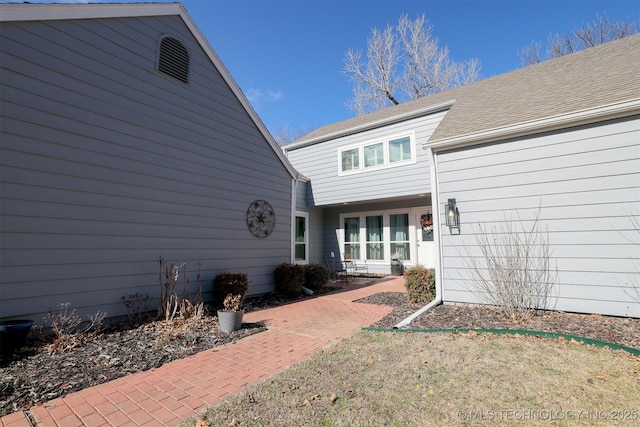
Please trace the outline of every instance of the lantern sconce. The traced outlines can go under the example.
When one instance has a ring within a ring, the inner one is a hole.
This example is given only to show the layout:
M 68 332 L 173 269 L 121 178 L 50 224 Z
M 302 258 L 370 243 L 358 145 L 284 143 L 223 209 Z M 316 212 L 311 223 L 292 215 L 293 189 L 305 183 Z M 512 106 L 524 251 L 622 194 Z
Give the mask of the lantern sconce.
M 448 199 L 445 211 L 446 213 L 446 224 L 449 228 L 450 232 L 455 228 L 459 230 L 460 229 L 459 224 L 459 213 L 458 209 L 456 205 L 456 198 Z

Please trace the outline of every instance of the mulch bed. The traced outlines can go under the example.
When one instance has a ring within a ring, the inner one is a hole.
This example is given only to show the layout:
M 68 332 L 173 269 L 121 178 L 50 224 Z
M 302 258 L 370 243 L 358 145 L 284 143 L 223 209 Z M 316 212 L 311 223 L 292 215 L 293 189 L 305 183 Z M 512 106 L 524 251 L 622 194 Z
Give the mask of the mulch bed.
M 559 333 L 593 339 L 625 346 L 640 349 L 640 319 L 598 315 L 581 314 L 552 311 L 536 311 L 530 320 L 519 322 L 514 322 L 499 313 L 497 309 L 487 306 L 441 304 L 422 314 L 405 328 L 410 329 L 494 329 L 527 330 Z M 359 302 L 394 306 L 394 312 L 372 325 L 377 328 L 391 328 L 423 306 L 425 304 L 409 304 L 406 293 L 387 292 L 373 295 L 359 300 Z
M 27 346 L 10 355 L 0 357 L 0 417 L 46 401 L 130 374 L 147 370 L 196 353 L 238 340 L 266 329 L 262 324 L 244 324 L 241 330 L 230 333 L 220 332 L 216 316 L 207 316 L 198 320 L 169 322 L 148 322 L 136 327 L 113 328 L 72 349 L 62 352 L 51 352 L 51 345 Z M 408 327 L 418 329 L 466 328 L 524 329 L 563 333 L 596 339 L 640 349 L 640 319 L 552 312 L 541 312 L 529 322 L 514 324 L 490 307 L 441 305 L 416 318 Z M 371 326 L 379 328 L 391 328 L 424 305 L 409 303 L 406 294 L 399 292 L 382 292 L 360 300 L 358 302 L 394 306 L 393 312 Z M 250 311 L 310 298 L 305 296 L 289 298 L 275 294 L 247 300 L 245 310 Z M 329 292 L 341 289 L 333 287 Z

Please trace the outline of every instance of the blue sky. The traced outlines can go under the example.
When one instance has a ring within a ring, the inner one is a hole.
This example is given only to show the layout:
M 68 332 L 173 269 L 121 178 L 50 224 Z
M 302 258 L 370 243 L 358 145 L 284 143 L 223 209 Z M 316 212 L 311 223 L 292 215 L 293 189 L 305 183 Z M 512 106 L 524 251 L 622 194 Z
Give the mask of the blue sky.
M 388 24 L 395 25 L 400 15 L 406 13 L 412 19 L 424 13 L 433 26 L 441 46 L 447 45 L 454 60 L 461 61 L 475 57 L 481 61 L 481 76 L 485 78 L 519 68 L 518 51 L 533 40 L 544 43 L 550 33 L 568 34 L 572 29 L 605 13 L 613 20 L 640 20 L 640 1 L 636 0 L 538 0 L 534 1 L 504 0 L 485 1 L 445 0 L 414 1 L 388 0 L 182 0 L 185 8 L 249 99 L 266 126 L 273 131 L 286 126 L 294 130 L 302 128 L 310 130 L 354 116 L 345 105 L 351 97 L 351 85 L 342 71 L 345 52 L 351 47 L 365 51 L 367 38 L 373 27 L 384 28 Z

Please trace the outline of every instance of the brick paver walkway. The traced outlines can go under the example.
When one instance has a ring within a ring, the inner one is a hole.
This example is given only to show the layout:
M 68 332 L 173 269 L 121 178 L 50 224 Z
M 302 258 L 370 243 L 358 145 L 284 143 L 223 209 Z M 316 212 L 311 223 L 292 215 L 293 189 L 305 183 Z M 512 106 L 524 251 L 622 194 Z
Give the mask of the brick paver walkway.
M 29 412 L 39 427 L 112 426 L 173 426 L 215 404 L 222 398 L 239 392 L 247 385 L 261 381 L 336 341 L 353 334 L 375 322 L 391 312 L 392 307 L 357 303 L 352 301 L 380 292 L 405 292 L 403 278 L 392 278 L 365 286 L 352 282 L 344 291 L 281 306 L 245 314 L 244 322 L 265 322 L 269 330 L 242 339 L 234 343 L 208 350 L 187 358 L 168 363 L 158 368 L 131 375 L 74 393 L 31 408 Z M 16 412 L 0 419 L 0 427 L 31 427 L 26 413 Z

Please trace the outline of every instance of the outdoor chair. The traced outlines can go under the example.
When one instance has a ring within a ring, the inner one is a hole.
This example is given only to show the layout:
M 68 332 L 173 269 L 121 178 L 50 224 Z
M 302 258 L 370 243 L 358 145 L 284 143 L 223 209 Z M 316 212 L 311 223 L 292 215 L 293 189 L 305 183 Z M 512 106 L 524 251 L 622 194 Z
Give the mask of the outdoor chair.
M 350 255 L 345 255 L 344 266 L 347 274 L 357 275 L 359 271 L 364 271 L 366 276 L 368 273 L 368 266 L 365 259 L 360 262 L 356 262 L 356 260 L 352 259 Z
M 331 274 L 331 279 L 334 280 L 338 279 L 341 275 L 344 280 L 348 282 L 348 275 L 344 265 L 340 260 L 336 260 L 335 258 L 331 258 L 324 256 L 325 263 L 329 269 Z

